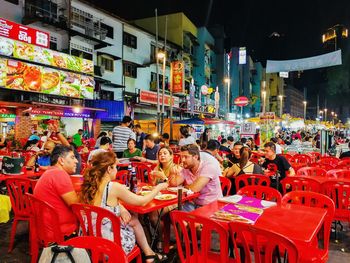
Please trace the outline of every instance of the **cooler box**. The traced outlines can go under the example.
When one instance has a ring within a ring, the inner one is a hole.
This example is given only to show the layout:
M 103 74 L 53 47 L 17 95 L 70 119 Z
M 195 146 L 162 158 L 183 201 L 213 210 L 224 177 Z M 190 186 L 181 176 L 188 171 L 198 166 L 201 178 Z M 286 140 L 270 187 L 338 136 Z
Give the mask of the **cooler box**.
M 5 156 L 2 160 L 2 173 L 5 174 L 21 174 L 21 172 L 25 162 L 24 157 L 12 157 Z

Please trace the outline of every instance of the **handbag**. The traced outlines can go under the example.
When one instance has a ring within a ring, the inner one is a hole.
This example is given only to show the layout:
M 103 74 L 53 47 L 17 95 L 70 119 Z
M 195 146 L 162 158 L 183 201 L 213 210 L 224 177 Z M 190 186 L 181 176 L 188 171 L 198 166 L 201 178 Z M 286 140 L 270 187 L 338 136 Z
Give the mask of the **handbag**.
M 88 253 L 85 249 L 79 248 L 75 248 L 71 246 L 65 246 L 53 245 L 55 246 L 45 247 L 42 252 L 39 261 L 39 263 L 91 263 L 91 260 Z

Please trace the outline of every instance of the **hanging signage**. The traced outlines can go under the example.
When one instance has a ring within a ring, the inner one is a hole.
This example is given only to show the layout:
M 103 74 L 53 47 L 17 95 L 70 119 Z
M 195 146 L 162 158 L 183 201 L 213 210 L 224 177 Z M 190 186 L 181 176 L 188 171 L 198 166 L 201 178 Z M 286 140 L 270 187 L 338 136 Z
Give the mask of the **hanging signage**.
M 289 72 L 279 72 L 279 76 L 282 78 L 289 78 Z
M 0 54 L 3 55 L 38 63 L 55 67 L 83 73 L 93 75 L 94 68 L 93 61 L 74 56 L 44 48 L 14 40 L 0 36 Z
M 55 110 L 39 109 L 32 109 L 30 112 L 31 114 L 36 115 L 43 115 L 56 116 L 60 116 L 60 117 L 64 116 L 64 111 L 62 110 Z
M 0 18 L 0 36 L 13 39 L 16 40 L 30 44 L 43 47 L 48 48 L 50 43 L 50 37 L 49 33 L 22 25 L 2 18 Z
M 171 62 L 171 89 L 173 93 L 184 93 L 184 62 L 182 61 L 173 61 L 175 62 Z
M 206 85 L 202 85 L 201 88 L 201 92 L 203 95 L 207 95 L 208 93 L 208 87 Z
M 244 47 L 240 47 L 239 50 L 239 64 L 246 64 L 246 59 L 247 61 L 246 56 L 246 48 Z
M 267 112 L 263 113 L 258 113 L 258 115 L 261 121 L 262 120 L 271 120 L 275 119 L 275 112 Z
M 93 76 L 84 75 L 48 68 L 14 60 L 0 58 L 0 87 L 4 87 L 10 89 L 37 92 L 53 95 L 58 95 L 77 98 L 93 99 L 94 89 L 95 84 Z
M 248 98 L 244 96 L 241 96 L 234 99 L 234 105 L 241 107 L 246 106 L 249 104 L 249 100 Z
M 157 94 L 158 93 L 149 91 L 141 90 L 139 96 L 139 101 L 144 103 L 157 104 Z M 179 98 L 174 96 L 173 95 L 172 102 L 173 100 L 172 106 L 178 108 L 179 106 Z M 164 105 L 169 106 L 170 106 L 170 96 L 168 95 L 164 95 Z M 160 95 L 159 98 L 159 103 L 162 104 L 162 95 Z

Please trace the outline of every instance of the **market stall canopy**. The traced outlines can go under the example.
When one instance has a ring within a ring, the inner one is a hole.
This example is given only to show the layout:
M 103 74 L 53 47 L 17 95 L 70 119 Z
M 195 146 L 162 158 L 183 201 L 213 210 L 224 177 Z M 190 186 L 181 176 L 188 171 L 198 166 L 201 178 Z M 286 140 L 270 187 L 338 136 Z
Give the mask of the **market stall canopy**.
M 233 125 L 237 124 L 233 121 L 229 121 L 220 119 L 204 118 L 202 120 L 204 121 L 204 125 L 219 124 Z
M 190 124 L 199 125 L 204 125 L 205 123 L 205 121 L 199 118 L 190 118 L 192 119 L 189 119 L 174 121 L 173 124 L 185 124 L 192 125 Z

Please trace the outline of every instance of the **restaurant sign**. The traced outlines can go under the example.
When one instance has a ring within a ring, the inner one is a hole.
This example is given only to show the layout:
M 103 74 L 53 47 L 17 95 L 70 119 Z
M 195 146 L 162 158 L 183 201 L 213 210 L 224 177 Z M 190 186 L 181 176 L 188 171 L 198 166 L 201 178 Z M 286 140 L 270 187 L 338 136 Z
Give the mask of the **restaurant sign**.
M 95 84 L 93 76 L 83 75 L 55 69 L 40 66 L 15 60 L 0 58 L 0 87 L 4 87 L 10 89 L 43 93 L 45 94 L 65 96 L 76 98 L 93 99 L 94 89 Z
M 50 37 L 49 33 L 22 25 L 2 18 L 0 18 L 0 36 L 2 36 L 30 44 L 34 44 L 34 45 L 48 48 L 50 44 Z
M 174 93 L 184 93 L 184 62 L 182 61 L 174 61 L 172 62 L 171 63 L 171 91 Z
M 66 117 L 85 118 L 91 118 L 91 115 L 89 111 L 80 112 L 80 113 L 73 112 L 73 111 L 69 109 L 61 110 L 56 110 L 40 109 L 36 108 L 38 109 L 33 109 L 29 112 L 33 115 L 44 115 L 53 116 Z
M 93 75 L 94 68 L 93 61 L 70 55 L 52 50 L 25 43 L 24 43 L 3 37 L 0 36 L 0 55 L 10 56 L 16 58 L 54 67 L 65 69 L 77 72 L 81 72 L 86 74 Z
M 140 90 L 139 99 L 140 102 L 145 103 L 153 104 L 157 104 L 157 93 L 155 92 Z M 178 108 L 179 106 L 179 98 L 175 96 L 173 96 L 172 101 L 172 106 Z M 170 106 L 170 96 L 168 95 L 164 95 L 164 105 L 166 106 Z M 160 93 L 159 100 L 160 105 L 162 105 L 162 96 Z

